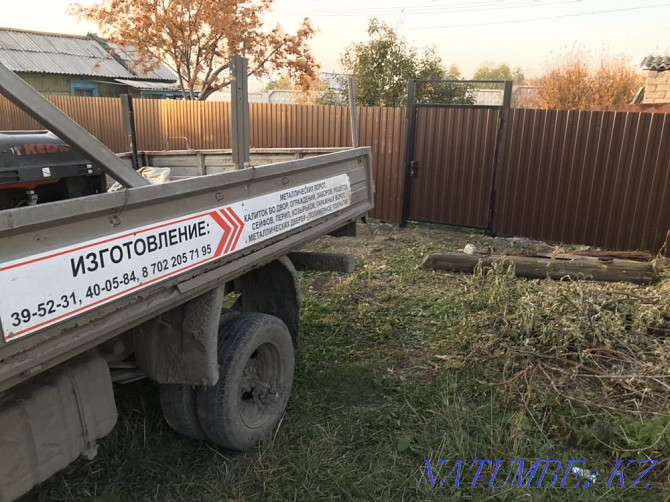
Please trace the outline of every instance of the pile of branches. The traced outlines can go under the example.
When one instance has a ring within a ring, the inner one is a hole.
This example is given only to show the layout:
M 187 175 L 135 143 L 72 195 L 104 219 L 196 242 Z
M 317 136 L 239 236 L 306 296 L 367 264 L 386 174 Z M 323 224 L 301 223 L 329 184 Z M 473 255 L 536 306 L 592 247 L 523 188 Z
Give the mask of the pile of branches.
M 646 287 L 622 283 L 602 283 L 579 281 L 523 280 L 515 277 L 514 270 L 499 265 L 487 270 L 477 269 L 465 288 L 464 300 L 471 311 L 460 327 L 460 340 L 464 360 L 488 368 L 496 382 L 515 393 L 554 391 L 554 397 L 571 406 L 578 404 L 597 415 L 605 414 L 614 420 L 651 421 L 656 425 L 657 436 L 647 444 L 647 448 L 670 453 L 670 407 L 670 278 L 665 270 L 661 275 L 664 279 L 655 285 Z M 620 445 L 620 450 L 625 451 L 625 445 Z

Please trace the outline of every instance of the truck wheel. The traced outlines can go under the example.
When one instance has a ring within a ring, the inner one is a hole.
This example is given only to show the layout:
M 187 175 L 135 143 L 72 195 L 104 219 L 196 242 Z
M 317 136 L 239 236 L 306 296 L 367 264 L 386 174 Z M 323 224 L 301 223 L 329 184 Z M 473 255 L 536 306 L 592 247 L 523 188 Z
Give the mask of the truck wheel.
M 271 431 L 280 420 L 287 404 L 291 389 L 294 369 L 294 355 L 291 335 L 285 324 L 278 317 L 257 313 L 243 313 L 221 327 L 218 346 L 219 380 L 215 386 L 197 388 L 197 412 L 203 432 L 212 441 L 231 450 L 245 450 L 253 446 Z
M 169 426 L 181 435 L 194 439 L 201 440 L 207 439 L 200 425 L 197 413 L 196 400 L 196 392 L 194 386 L 178 384 L 160 384 L 160 403 L 165 418 Z
M 160 384 L 160 403 L 166 421 L 171 428 L 180 434 L 193 439 L 202 440 L 208 439 L 200 425 L 197 412 L 196 399 L 196 386 L 179 384 Z M 239 312 L 224 309 L 219 320 L 219 331 L 227 323 L 239 315 Z

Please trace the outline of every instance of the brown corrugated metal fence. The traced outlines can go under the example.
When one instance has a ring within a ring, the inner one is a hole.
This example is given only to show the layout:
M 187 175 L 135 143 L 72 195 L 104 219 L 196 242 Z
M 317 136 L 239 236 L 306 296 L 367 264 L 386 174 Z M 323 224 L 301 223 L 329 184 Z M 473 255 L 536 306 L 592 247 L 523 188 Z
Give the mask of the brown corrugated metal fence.
M 501 170 L 494 228 L 496 233 L 524 236 L 568 243 L 583 243 L 614 249 L 644 249 L 657 252 L 665 241 L 670 224 L 670 114 L 615 112 L 512 109 L 505 140 L 506 151 Z
M 568 243 L 583 243 L 616 249 L 648 249 L 656 252 L 663 244 L 670 225 L 670 115 L 650 113 L 511 109 L 506 130 L 493 229 L 499 234 L 524 236 Z M 416 142 L 424 146 L 412 199 L 414 217 L 469 226 L 483 226 L 488 209 L 497 116 L 495 110 L 475 109 L 419 109 Z M 230 103 L 159 100 L 135 100 L 139 150 L 164 150 L 167 138 L 187 137 L 193 149 L 230 148 Z M 345 107 L 297 105 L 251 104 L 250 109 L 251 147 L 345 147 L 350 145 L 349 110 Z M 359 108 L 359 144 L 372 147 L 376 188 L 374 218 L 396 223 L 401 221 L 407 115 L 405 108 L 374 108 Z M 114 151 L 128 151 L 128 142 L 122 131 L 120 100 L 112 98 L 52 97 L 48 98 Z M 0 102 L 0 130 L 43 128 L 3 98 Z M 184 140 L 172 139 L 172 148 L 184 148 Z
M 230 103 L 138 99 L 134 101 L 134 107 L 139 150 L 164 150 L 169 137 L 171 149 L 182 149 L 186 147 L 183 137 L 187 138 L 192 149 L 216 149 L 231 148 L 230 119 Z M 250 143 L 252 148 L 329 147 L 347 147 L 351 145 L 351 133 L 348 107 L 269 104 L 250 104 Z M 360 145 L 372 147 L 374 176 L 376 181 L 376 208 L 369 216 L 391 222 L 399 222 L 402 202 L 402 167 L 405 145 L 406 112 L 404 108 L 377 108 L 360 108 L 358 115 Z M 128 141 L 123 133 L 120 100 L 113 98 L 101 98 L 49 96 L 50 100 L 115 152 L 129 151 Z M 0 96 L 0 130 L 16 130 L 39 129 L 44 127 Z

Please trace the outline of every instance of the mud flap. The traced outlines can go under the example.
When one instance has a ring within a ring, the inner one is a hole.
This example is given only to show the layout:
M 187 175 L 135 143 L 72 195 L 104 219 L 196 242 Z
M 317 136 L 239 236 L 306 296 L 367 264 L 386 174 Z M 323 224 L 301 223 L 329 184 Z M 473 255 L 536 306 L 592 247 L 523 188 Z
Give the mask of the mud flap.
M 133 329 L 133 345 L 138 366 L 153 380 L 159 383 L 167 384 L 215 385 L 218 379 L 217 346 L 217 337 L 224 296 L 224 287 L 218 287 Z

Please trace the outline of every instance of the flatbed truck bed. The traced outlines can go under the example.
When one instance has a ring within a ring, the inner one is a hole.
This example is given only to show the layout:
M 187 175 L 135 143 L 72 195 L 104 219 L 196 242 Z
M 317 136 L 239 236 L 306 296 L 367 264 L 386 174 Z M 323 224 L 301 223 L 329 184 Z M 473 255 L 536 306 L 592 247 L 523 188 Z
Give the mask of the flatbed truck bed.
M 168 152 L 145 155 L 145 159 L 169 158 L 177 180 L 155 185 L 148 184 L 123 160 L 118 158 L 0 64 L 0 91 L 85 155 L 110 176 L 126 186 L 123 190 L 0 211 L 0 426 L 0 460 L 0 501 L 14 499 L 82 454 L 93 456 L 96 440 L 108 433 L 117 418 L 108 371 L 100 347 L 121 340 L 123 356 L 133 353 L 140 369 L 161 386 L 161 402 L 169 425 L 186 436 L 214 441 L 232 449 L 244 449 L 259 440 L 277 421 L 287 402 L 293 370 L 292 346 L 297 346 L 301 297 L 295 270 L 286 255 L 319 236 L 348 227 L 373 207 L 372 162 L 370 148 L 358 148 L 322 154 L 299 154 L 304 158 L 235 170 L 219 166 L 208 175 L 205 152 Z M 224 308 L 225 299 L 231 294 L 238 299 L 231 308 Z M 58 388 L 57 395 L 44 390 Z M 46 416 L 49 427 L 40 422 Z

